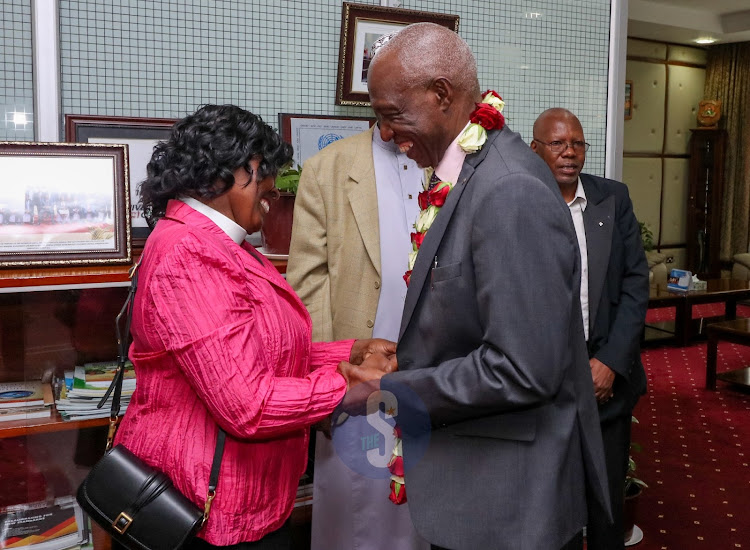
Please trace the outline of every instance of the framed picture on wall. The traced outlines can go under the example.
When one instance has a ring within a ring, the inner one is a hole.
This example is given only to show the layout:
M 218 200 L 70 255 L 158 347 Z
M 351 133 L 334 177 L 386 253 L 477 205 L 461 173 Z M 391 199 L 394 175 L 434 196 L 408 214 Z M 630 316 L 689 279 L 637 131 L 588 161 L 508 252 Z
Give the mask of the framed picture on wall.
M 0 187 L 0 267 L 15 267 L 130 263 L 131 257 L 128 180 L 126 176 L 127 148 L 123 145 L 16 142 L 0 142 L 0 171 L 6 184 Z
M 633 85 L 632 80 L 625 80 L 625 88 L 624 111 L 624 117 L 626 121 L 632 118 L 632 91 Z
M 67 142 L 84 143 L 103 143 L 126 144 L 129 150 L 129 159 L 128 170 L 130 185 L 130 213 L 132 241 L 134 248 L 141 250 L 150 231 L 139 202 L 139 193 L 140 183 L 146 178 L 146 166 L 151 157 L 154 145 L 159 141 L 167 138 L 173 125 L 177 119 L 156 118 L 113 117 L 89 115 L 65 115 L 65 138 Z
M 459 15 L 454 15 L 369 5 L 344 2 L 342 6 L 342 15 L 336 97 L 336 104 L 366 106 L 370 105 L 367 87 L 367 72 L 370 60 L 370 46 L 381 36 L 400 29 L 410 24 L 420 22 L 432 22 L 446 27 L 457 32 L 459 24 Z
M 305 160 L 333 142 L 366 130 L 374 124 L 376 119 L 371 117 L 337 116 L 279 113 L 279 126 L 282 139 L 294 147 L 294 161 L 296 165 L 302 166 Z

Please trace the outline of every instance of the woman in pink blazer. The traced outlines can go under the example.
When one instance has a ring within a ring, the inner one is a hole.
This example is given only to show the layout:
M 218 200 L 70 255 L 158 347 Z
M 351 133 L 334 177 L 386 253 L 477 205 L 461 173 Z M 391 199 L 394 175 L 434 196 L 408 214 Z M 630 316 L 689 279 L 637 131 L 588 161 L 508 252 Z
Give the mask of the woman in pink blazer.
M 206 498 L 210 468 L 219 426 L 227 433 L 218 487 L 211 513 L 193 548 L 241 545 L 242 549 L 288 548 L 289 535 L 285 526 L 293 507 L 298 481 L 306 466 L 309 426 L 329 416 L 351 386 L 376 379 L 395 368 L 395 344 L 381 339 L 311 343 L 311 320 L 303 304 L 276 269 L 244 239 L 248 234 L 259 230 L 278 193 L 274 186 L 277 171 L 292 161 L 292 147 L 282 142 L 277 133 L 254 114 L 232 105 L 207 105 L 175 124 L 169 139 L 156 146 L 141 190 L 143 209 L 158 221 L 144 248 L 133 312 L 131 358 L 135 366 L 138 384 L 115 440 L 151 465 L 165 472 L 186 496 L 201 506 Z

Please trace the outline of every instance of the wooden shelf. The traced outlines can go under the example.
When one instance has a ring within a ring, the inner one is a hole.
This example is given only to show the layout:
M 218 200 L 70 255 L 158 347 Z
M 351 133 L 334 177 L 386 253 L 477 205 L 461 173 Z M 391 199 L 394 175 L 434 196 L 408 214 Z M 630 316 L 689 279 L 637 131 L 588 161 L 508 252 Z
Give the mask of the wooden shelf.
M 43 433 L 82 429 L 108 425 L 110 418 L 100 418 L 84 420 L 68 421 L 64 421 L 61 416 L 53 407 L 50 418 L 37 418 L 25 420 L 6 421 L 0 422 L 0 439 Z
M 22 291 L 24 288 L 42 286 L 54 286 L 100 284 L 127 283 L 129 279 L 128 275 L 131 264 L 114 266 L 53 268 L 16 270 L 6 270 L 0 271 L 0 289 L 18 289 Z
M 114 318 L 122 305 L 130 281 L 129 271 L 140 255 L 134 254 L 133 263 L 11 269 L 0 269 L 0 379 L 4 381 L 41 379 L 51 367 L 60 375 L 62 371 L 80 363 L 105 359 L 115 354 Z M 110 422 L 108 417 L 65 422 L 54 406 L 47 417 L 0 422 L 0 437 L 7 466 L 19 482 L 19 490 L 9 495 L 21 502 L 41 499 L 46 495 L 68 495 L 80 484 L 86 472 L 104 452 L 103 433 Z M 94 550 L 111 550 L 111 539 L 100 527 L 92 524 Z M 309 500 L 295 507 L 295 517 L 301 516 L 301 529 L 309 535 Z M 280 274 L 286 272 L 286 257 L 267 255 Z M 36 486 L 30 486 L 29 480 L 35 480 Z M 33 447 L 33 454 L 26 448 Z
M 15 289 L 21 291 L 33 287 L 97 285 L 125 285 L 129 283 L 129 271 L 133 263 L 123 265 L 66 267 L 0 270 L 0 292 Z M 286 256 L 270 255 L 266 255 L 281 274 L 286 273 L 287 260 Z M 137 261 L 137 256 L 133 261 Z

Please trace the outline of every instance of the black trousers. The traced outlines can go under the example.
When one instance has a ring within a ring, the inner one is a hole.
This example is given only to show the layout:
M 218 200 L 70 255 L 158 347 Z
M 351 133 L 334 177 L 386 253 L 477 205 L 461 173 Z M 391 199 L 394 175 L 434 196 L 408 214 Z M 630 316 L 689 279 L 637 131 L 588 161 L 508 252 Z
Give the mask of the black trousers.
M 601 425 L 603 439 L 610 500 L 614 523 L 610 524 L 603 509 L 595 499 L 589 498 L 589 513 L 586 538 L 588 550 L 624 550 L 624 486 L 625 476 L 627 472 L 631 433 L 631 416 L 627 415 Z
M 185 547 L 185 550 L 291 550 L 291 537 L 290 533 L 289 522 L 287 522 L 278 530 L 268 534 L 260 540 L 252 542 L 245 542 L 227 546 L 214 546 L 199 538 L 195 538 L 191 544 Z
M 563 546 L 560 550 L 583 550 L 583 536 L 582 531 L 573 537 L 570 541 Z M 431 545 L 431 550 L 451 550 L 445 548 L 434 545 Z
M 291 550 L 291 536 L 288 520 L 280 529 L 268 534 L 260 540 L 252 542 L 247 542 L 226 546 L 215 546 L 208 543 L 204 540 L 197 537 L 189 544 L 184 547 L 184 550 Z M 126 548 L 113 540 L 111 546 L 112 550 L 126 550 Z
M 252 542 L 246 542 L 228 546 L 214 546 L 199 538 L 195 538 L 191 544 L 185 547 L 185 550 L 291 550 L 291 537 L 288 521 L 278 530 L 268 534 L 260 540 Z

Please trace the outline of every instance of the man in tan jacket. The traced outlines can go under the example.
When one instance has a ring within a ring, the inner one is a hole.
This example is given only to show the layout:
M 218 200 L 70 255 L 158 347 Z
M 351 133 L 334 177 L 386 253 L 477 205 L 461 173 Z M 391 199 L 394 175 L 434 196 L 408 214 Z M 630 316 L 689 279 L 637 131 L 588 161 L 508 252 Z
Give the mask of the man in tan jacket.
M 287 279 L 305 304 L 312 318 L 314 341 L 330 341 L 340 338 L 360 338 L 372 333 L 381 284 L 380 269 L 381 265 L 378 220 L 377 197 L 372 147 L 373 134 L 371 130 L 333 143 L 305 162 L 295 203 L 294 221 L 287 273 Z
M 304 163 L 295 206 L 287 279 L 311 313 L 314 341 L 370 337 L 374 335 L 396 341 L 407 288 L 402 277 L 408 266 L 408 255 L 411 250 L 410 233 L 419 212 L 417 198 L 425 174 L 391 142 L 383 142 L 379 134 L 371 129 L 360 134 L 332 143 Z M 408 505 L 396 506 L 389 501 L 389 474 L 387 465 L 393 446 L 392 430 L 381 411 L 366 416 L 335 420 L 333 442 L 317 434 L 311 550 L 378 550 L 385 548 L 396 550 L 423 550 L 430 546 L 415 533 L 409 516 Z

